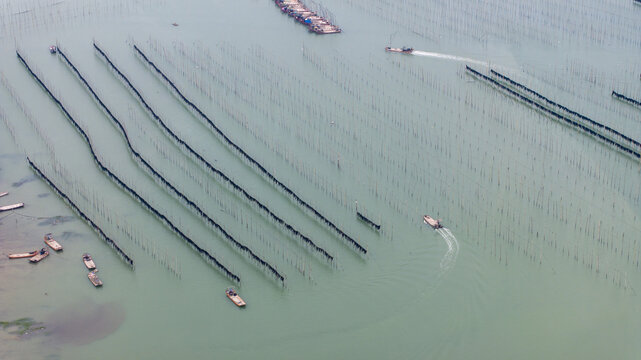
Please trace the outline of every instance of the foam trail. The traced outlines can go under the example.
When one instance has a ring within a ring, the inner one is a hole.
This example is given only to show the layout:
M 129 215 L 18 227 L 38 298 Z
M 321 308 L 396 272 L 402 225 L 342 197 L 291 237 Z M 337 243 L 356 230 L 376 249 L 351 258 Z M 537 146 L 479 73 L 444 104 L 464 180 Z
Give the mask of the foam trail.
M 448 247 L 448 250 L 443 257 L 440 264 L 440 269 L 444 272 L 450 269 L 455 262 L 459 252 L 459 244 L 456 238 L 449 229 L 445 228 L 441 228 L 436 230 L 444 239 Z
M 433 52 L 428 52 L 415 50 L 411 53 L 413 55 L 443 59 L 455 61 L 464 62 L 484 66 L 489 66 L 488 62 L 467 58 L 451 55 Z

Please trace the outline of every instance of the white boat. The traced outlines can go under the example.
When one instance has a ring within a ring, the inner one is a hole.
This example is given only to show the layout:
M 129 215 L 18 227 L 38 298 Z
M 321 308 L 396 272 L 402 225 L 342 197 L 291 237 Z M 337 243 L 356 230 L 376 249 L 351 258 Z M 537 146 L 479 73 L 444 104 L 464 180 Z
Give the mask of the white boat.
M 8 211 L 13 210 L 24 207 L 24 203 L 18 203 L 16 204 L 15 204 L 3 206 L 0 207 L 0 211 Z
M 431 217 L 427 215 L 424 215 L 423 219 L 425 224 L 430 226 L 435 229 L 438 229 L 443 227 L 439 220 L 434 219 Z
M 59 251 L 63 249 L 61 245 L 55 240 L 54 241 L 52 234 L 50 233 L 48 233 L 44 235 L 44 242 L 54 250 L 57 251 Z
M 97 267 L 96 266 L 90 254 L 86 253 L 82 255 L 82 258 L 84 263 L 89 270 L 93 270 Z
M 2 197 L 9 194 L 7 193 L 9 192 L 2 192 L 1 194 L 0 192 L 0 197 Z
M 412 48 L 405 47 L 401 48 L 397 48 L 387 47 L 386 46 L 385 51 L 390 52 L 394 52 L 406 54 L 413 54 L 411 53 L 415 50 Z

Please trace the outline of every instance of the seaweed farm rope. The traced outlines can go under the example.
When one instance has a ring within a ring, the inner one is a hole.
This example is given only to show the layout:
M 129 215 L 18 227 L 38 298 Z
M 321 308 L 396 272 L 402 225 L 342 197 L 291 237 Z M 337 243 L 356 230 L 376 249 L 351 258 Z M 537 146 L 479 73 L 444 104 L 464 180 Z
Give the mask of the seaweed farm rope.
M 280 189 L 295 200 L 307 210 L 313 214 L 332 230 L 339 234 L 342 238 L 346 240 L 360 252 L 365 255 L 368 251 L 350 236 L 337 227 L 337 226 L 301 198 L 288 187 L 277 179 L 268 170 L 236 144 L 215 125 L 211 119 L 192 102 L 186 98 L 169 78 L 151 61 L 147 57 L 136 45 L 133 45 L 134 49 L 148 65 L 152 67 L 173 90 L 178 96 L 185 103 L 194 111 L 207 122 L 207 123 L 224 141 L 228 145 L 238 153 L 240 154 L 242 158 L 260 171 L 265 176 L 271 180 Z M 100 51 L 95 44 L 93 45 Z
M 612 92 L 612 96 L 620 100 L 627 102 L 640 108 L 641 108 L 641 102 L 632 98 L 626 96 L 613 90 Z
M 246 191 L 220 170 L 216 168 L 182 139 L 176 135 L 154 111 L 148 104 L 139 92 L 128 79 L 110 60 L 104 53 L 101 53 L 110 66 L 125 82 L 132 92 L 134 92 L 155 121 L 159 124 L 165 133 L 177 144 L 205 166 L 208 170 L 221 179 L 235 191 L 239 193 L 262 211 L 268 214 L 269 217 L 278 224 L 282 226 L 296 237 L 300 239 L 308 246 L 319 253 L 331 262 L 335 259 L 325 250 L 316 244 L 308 237 L 300 232 L 274 213 L 257 199 Z M 61 51 L 60 54 L 72 68 L 85 84 L 94 97 L 108 114 L 117 124 L 129 142 L 125 131 L 120 124 L 120 123 L 106 107 L 66 56 Z
M 513 97 L 520 101 L 524 102 L 529 105 L 540 111 L 577 128 L 614 147 L 621 151 L 637 158 L 641 158 L 641 154 L 628 147 L 617 142 L 611 139 L 581 123 L 562 115 L 555 111 L 548 108 L 513 90 L 490 77 L 483 74 L 466 65 L 466 70 L 478 78 L 484 80 L 491 85 L 505 92 L 508 96 Z
M 136 160 L 153 176 L 155 180 L 161 183 L 164 187 L 169 189 L 184 204 L 199 215 L 207 224 L 219 232 L 225 239 L 229 241 L 235 246 L 250 256 L 255 261 L 262 265 L 281 281 L 284 281 L 284 277 L 272 266 L 253 252 L 250 248 L 238 241 L 232 236 L 220 225 L 204 212 L 201 208 L 188 198 L 167 180 L 144 159 L 133 147 L 127 133 L 122 124 L 113 114 L 102 101 L 77 69 L 64 54 L 60 50 L 59 53 L 80 79 L 96 100 L 117 126 L 124 137 L 128 148 Z
M 38 176 L 44 180 L 77 214 L 91 226 L 94 231 L 98 233 L 99 237 L 106 241 L 108 245 L 112 247 L 123 260 L 132 268 L 134 268 L 134 262 L 113 240 L 106 235 L 98 225 L 94 222 L 83 212 L 79 209 L 77 205 L 51 181 L 27 156 L 27 160 L 30 166 Z
M 184 240 L 204 258 L 215 265 L 220 271 L 235 282 L 240 283 L 240 278 L 232 272 L 206 250 L 202 248 L 173 224 L 168 218 L 157 210 L 147 201 L 121 180 L 99 160 L 94 150 L 90 140 L 86 133 L 72 117 L 63 105 L 33 71 L 29 66 L 21 55 L 16 50 L 16 55 L 31 75 L 46 92 L 49 96 L 63 112 L 83 138 L 88 145 L 93 158 L 100 169 L 107 174 L 109 178 L 122 188 L 135 199 L 142 204 L 144 208 L 151 212 L 180 237 Z

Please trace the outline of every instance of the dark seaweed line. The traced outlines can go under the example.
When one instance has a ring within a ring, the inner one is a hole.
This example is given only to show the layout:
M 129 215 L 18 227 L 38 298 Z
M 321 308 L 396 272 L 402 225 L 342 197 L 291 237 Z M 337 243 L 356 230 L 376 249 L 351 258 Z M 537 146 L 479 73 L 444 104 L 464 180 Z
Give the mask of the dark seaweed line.
M 279 217 L 258 200 L 233 181 L 221 171 L 216 168 L 199 154 L 183 140 L 175 134 L 151 108 L 141 95 L 124 74 L 118 70 L 110 60 L 106 58 L 109 64 L 126 83 L 130 89 L 134 92 L 140 101 L 151 115 L 160 125 L 164 132 L 170 136 L 174 142 L 178 144 L 185 149 L 195 158 L 203 164 L 209 170 L 223 180 L 235 190 L 267 214 L 277 223 L 285 228 L 297 237 L 301 239 L 310 247 L 314 250 L 320 253 L 331 262 L 335 259 L 325 250 L 316 244 L 308 237 L 303 234 Z M 123 132 L 128 143 L 130 143 L 125 131 L 122 127 L 119 122 L 107 108 L 64 54 L 65 53 L 59 52 L 85 84 L 94 97 L 112 119 L 116 122 Z
M 133 155 L 154 178 L 158 182 L 165 187 L 170 189 L 184 204 L 194 211 L 209 225 L 213 227 L 222 234 L 225 239 L 229 241 L 235 246 L 247 254 L 253 259 L 268 269 L 271 273 L 282 281 L 284 281 L 284 277 L 272 266 L 258 256 L 248 247 L 240 243 L 209 216 L 197 205 L 167 180 L 144 159 L 133 147 L 125 129 L 122 124 L 113 114 L 102 101 L 77 69 L 64 54 L 63 52 L 59 51 L 66 63 L 70 66 L 77 76 L 83 83 L 103 109 L 118 127 L 121 133 L 124 137 L 128 148 Z
M 225 142 L 241 155 L 247 161 L 252 165 L 259 169 L 263 175 L 267 177 L 283 191 L 290 196 L 295 199 L 298 203 L 311 212 L 327 226 L 339 234 L 344 239 L 345 239 L 359 251 L 365 255 L 368 251 L 352 238 L 341 230 L 333 223 L 301 198 L 284 184 L 277 179 L 257 161 L 254 159 L 222 132 L 198 107 L 185 97 L 170 79 L 151 61 L 147 57 L 135 44 L 134 47 L 136 51 L 171 87 L 178 96 L 191 108 L 208 123 L 208 124 L 219 136 L 223 138 Z
M 632 98 L 630 98 L 624 95 L 613 90 L 611 95 L 618 99 L 622 100 L 637 106 L 640 107 L 641 107 L 641 102 L 638 101 Z
M 240 278 L 229 270 L 213 256 L 208 252 L 199 246 L 174 225 L 166 216 L 162 214 L 153 207 L 148 202 L 122 181 L 117 176 L 101 163 L 93 149 L 91 142 L 88 136 L 85 132 L 67 111 L 62 104 L 32 70 L 20 54 L 16 52 L 17 56 L 32 76 L 46 92 L 49 96 L 63 112 L 72 123 L 76 129 L 80 133 L 87 143 L 94 160 L 101 170 L 107 174 L 109 178 L 119 186 L 124 189 L 134 198 L 138 201 L 148 210 L 160 219 L 166 225 L 183 239 L 203 256 L 207 260 L 214 263 L 225 275 L 236 282 L 240 283 Z
M 377 224 L 372 221 L 359 212 L 357 210 L 357 217 L 362 221 L 366 223 L 371 226 L 377 230 L 380 230 L 380 225 Z
M 466 70 L 506 92 L 510 95 L 528 104 L 545 113 L 551 114 L 553 116 L 570 124 L 607 143 L 626 153 L 630 154 L 638 158 L 641 158 L 641 154 L 638 153 L 600 134 L 582 124 L 568 118 L 554 111 L 549 109 L 538 103 L 503 85 L 497 81 L 473 69 L 466 65 Z
M 117 253 L 130 267 L 134 268 L 134 262 L 114 241 L 105 234 L 99 226 L 95 223 L 84 213 L 79 209 L 75 203 L 52 182 L 27 156 L 27 160 L 31 168 L 35 171 L 37 175 L 45 181 L 71 208 L 97 232 L 99 236 L 111 246 Z
M 641 143 L 605 125 L 595 121 L 585 116 L 566 107 L 551 100 L 537 92 L 513 80 L 508 77 L 497 72 L 493 70 L 490 70 L 492 74 L 506 81 L 512 85 L 532 94 L 536 97 L 546 102 L 551 105 L 555 106 L 579 118 L 588 122 L 594 126 L 605 130 L 631 143 L 640 148 L 641 148 Z

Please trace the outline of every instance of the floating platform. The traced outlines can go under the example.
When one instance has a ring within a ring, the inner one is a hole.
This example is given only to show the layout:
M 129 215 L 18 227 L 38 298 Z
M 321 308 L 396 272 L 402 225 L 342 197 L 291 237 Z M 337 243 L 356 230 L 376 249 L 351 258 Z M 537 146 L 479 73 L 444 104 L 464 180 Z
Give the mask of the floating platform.
M 239 307 L 243 307 L 246 305 L 245 301 L 241 298 L 233 288 L 227 288 L 225 292 L 227 297 L 237 306 Z
M 88 269 L 90 270 L 94 270 L 96 267 L 96 266 L 90 254 L 86 253 L 82 255 L 82 258 L 83 262 Z
M 4 211 L 8 211 L 13 210 L 24 207 L 24 203 L 17 203 L 15 204 L 3 206 L 0 207 L 0 212 Z
M 435 229 L 438 229 L 443 227 L 439 220 L 434 219 L 431 217 L 427 215 L 424 215 L 423 219 L 425 224 L 430 226 Z
M 95 287 L 99 287 L 103 285 L 103 283 L 96 274 L 97 270 L 96 270 L 89 272 L 88 277 L 91 282 Z
M 62 245 L 57 242 L 53 237 L 51 233 L 48 233 L 44 235 L 44 242 L 54 250 L 56 251 L 60 251 L 63 249 Z
M 49 252 L 45 249 L 47 248 L 42 248 L 35 256 L 31 257 L 29 261 L 33 263 L 38 263 L 49 255 Z
M 28 253 L 22 253 L 10 254 L 8 255 L 9 259 L 14 259 L 29 258 L 34 256 L 38 254 L 38 250 L 34 250 L 36 251 L 26 252 Z
M 343 32 L 338 26 L 332 24 L 326 19 L 322 17 L 310 10 L 299 0 L 275 0 L 275 4 L 285 13 L 292 17 L 300 23 L 308 27 L 309 31 L 319 34 L 333 34 Z
M 393 52 L 407 54 L 412 54 L 414 50 L 413 48 L 403 47 L 404 48 L 399 48 L 385 47 L 385 51 L 389 52 Z

